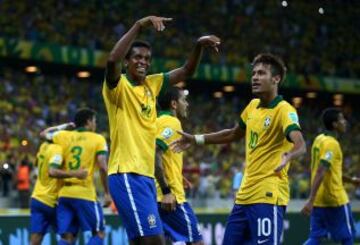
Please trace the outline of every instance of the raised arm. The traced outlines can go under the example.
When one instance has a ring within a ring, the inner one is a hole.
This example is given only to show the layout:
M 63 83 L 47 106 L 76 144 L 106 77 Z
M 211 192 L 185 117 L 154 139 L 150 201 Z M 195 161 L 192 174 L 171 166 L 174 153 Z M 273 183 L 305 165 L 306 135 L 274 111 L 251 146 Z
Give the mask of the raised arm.
M 107 86 L 111 89 L 116 87 L 120 76 L 121 68 L 117 66 L 117 63 L 121 63 L 125 57 L 132 43 L 140 32 L 141 28 L 146 26 L 152 24 L 157 31 L 163 31 L 165 28 L 164 22 L 173 20 L 170 18 L 161 17 L 153 16 L 149 16 L 136 21 L 135 23 L 128 32 L 124 34 L 122 38 L 117 42 L 111 51 L 107 60 L 107 62 L 105 74 Z
M 179 132 L 182 136 L 180 139 L 175 141 L 170 144 L 171 148 L 176 152 L 180 152 L 185 150 L 191 146 L 189 145 L 195 144 L 199 145 L 208 144 L 221 144 L 230 143 L 237 140 L 241 139 L 245 135 L 245 131 L 241 129 L 238 123 L 236 126 L 230 129 L 224 129 L 220 131 L 207 134 L 193 135 L 183 132 Z
M 185 63 L 182 67 L 173 70 L 169 72 L 169 80 L 170 84 L 175 84 L 185 80 L 188 78 L 192 77 L 196 70 L 202 56 L 202 54 L 204 47 L 209 47 L 213 48 L 217 53 L 218 51 L 218 47 L 220 44 L 220 40 L 217 36 L 211 35 L 207 36 L 203 36 L 198 39 L 196 43 L 195 47 Z
M 104 204 L 102 204 L 106 207 L 111 205 L 112 200 L 110 196 L 109 191 L 107 177 L 107 158 L 106 154 L 99 154 L 101 155 L 97 155 L 97 163 L 99 167 L 99 171 L 102 184 L 104 191 Z
M 60 125 L 54 126 L 47 128 L 44 130 L 40 132 L 40 138 L 48 140 L 52 141 L 53 133 L 58 131 L 63 130 L 70 129 L 75 127 L 75 124 L 72 122 L 68 122 L 70 123 L 65 123 Z

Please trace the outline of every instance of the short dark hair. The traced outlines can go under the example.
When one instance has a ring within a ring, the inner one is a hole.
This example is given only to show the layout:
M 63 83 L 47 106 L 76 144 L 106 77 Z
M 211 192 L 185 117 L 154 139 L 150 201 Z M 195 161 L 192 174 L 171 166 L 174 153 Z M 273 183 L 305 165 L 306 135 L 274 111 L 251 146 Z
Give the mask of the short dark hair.
M 87 123 L 87 121 L 92 119 L 96 114 L 97 113 L 93 110 L 89 108 L 79 108 L 76 113 L 74 118 L 74 122 L 77 128 L 78 127 L 84 127 Z
M 160 108 L 160 110 L 167 110 L 171 109 L 171 101 L 175 100 L 176 102 L 180 97 L 180 91 L 182 91 L 182 89 L 178 87 L 174 86 L 170 86 L 164 94 L 159 96 L 158 100 L 158 104 Z
M 341 110 L 337 108 L 331 107 L 333 108 L 328 108 L 323 111 L 322 114 L 321 119 L 322 117 L 322 122 L 326 130 L 333 130 L 333 123 L 337 121 L 338 121 L 339 114 L 341 113 Z
M 143 47 L 148 48 L 151 52 L 151 46 L 149 42 L 141 40 L 135 40 L 131 45 L 125 57 L 127 59 L 131 56 L 133 49 L 134 48 L 139 47 Z
M 280 84 L 285 79 L 286 75 L 287 69 L 282 59 L 279 57 L 270 53 L 261 53 L 256 56 L 253 61 L 252 64 L 253 67 L 258 64 L 261 63 L 266 64 L 271 66 L 271 71 L 273 75 L 280 75 Z

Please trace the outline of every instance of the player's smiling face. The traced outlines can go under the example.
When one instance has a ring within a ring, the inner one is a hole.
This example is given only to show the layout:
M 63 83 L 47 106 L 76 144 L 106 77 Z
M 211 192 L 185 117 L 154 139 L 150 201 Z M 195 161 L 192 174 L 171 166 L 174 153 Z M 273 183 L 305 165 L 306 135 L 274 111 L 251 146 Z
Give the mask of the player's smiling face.
M 127 72 L 130 76 L 130 79 L 134 80 L 138 82 L 142 82 L 145 78 L 147 73 L 150 66 L 151 58 L 151 52 L 148 48 L 144 47 L 134 47 L 132 50 L 130 57 L 126 60 Z
M 251 82 L 252 88 L 252 93 L 256 95 L 258 95 L 272 91 L 277 88 L 278 84 L 280 81 L 280 77 L 279 75 L 273 76 L 272 74 L 271 65 L 267 64 L 259 63 L 253 67 L 252 74 L 252 78 Z

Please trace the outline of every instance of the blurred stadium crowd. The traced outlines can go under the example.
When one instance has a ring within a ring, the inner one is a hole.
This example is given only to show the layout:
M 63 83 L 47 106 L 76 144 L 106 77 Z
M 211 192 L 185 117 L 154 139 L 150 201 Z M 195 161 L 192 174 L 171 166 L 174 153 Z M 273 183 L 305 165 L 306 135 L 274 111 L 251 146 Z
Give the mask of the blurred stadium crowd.
M 57 1 L 53 0 L 45 1 L 38 1 L 29 8 L 29 1 L 18 1 L 2 0 L 0 8 L 0 36 L 84 47 L 109 51 L 118 39 L 136 19 L 149 14 L 156 14 L 175 18 L 164 33 L 145 31 L 146 39 L 152 43 L 157 56 L 169 58 L 183 58 L 183 52 L 191 49 L 194 39 L 205 34 L 215 34 L 223 40 L 221 48 L 220 61 L 218 56 L 207 55 L 207 61 L 231 65 L 246 65 L 259 51 L 270 51 L 278 54 L 283 57 L 292 72 L 307 74 L 334 75 L 342 77 L 360 77 L 360 51 L 357 47 L 360 34 L 358 30 L 359 24 L 357 16 L 360 6 L 360 2 L 355 0 L 312 1 L 270 1 L 234 0 L 207 0 L 183 1 L 178 5 L 169 0 L 149 1 L 113 1 L 93 0 L 85 1 L 75 0 Z
M 322 2 L 325 12 L 320 15 L 316 3 L 309 4 L 305 1 L 292 1 L 287 7 L 281 6 L 281 1 L 223 0 L 207 0 L 183 1 L 178 5 L 169 0 L 149 1 L 111 1 L 95 0 L 37 1 L 30 9 L 28 1 L 0 0 L 0 37 L 18 38 L 25 40 L 56 43 L 109 51 L 117 40 L 122 36 L 134 20 L 151 13 L 175 18 L 165 31 L 159 34 L 151 31 L 144 31 L 145 39 L 152 43 L 156 57 L 184 59 L 184 52 L 188 53 L 197 37 L 204 34 L 217 34 L 222 40 L 220 55 L 205 54 L 205 61 L 218 64 L 244 66 L 248 65 L 254 55 L 262 51 L 271 51 L 283 57 L 290 71 L 299 74 L 313 74 L 342 77 L 360 77 L 360 49 L 356 47 L 360 38 L 359 25 L 352 17 L 357 16 L 360 8 L 360 2 L 355 0 Z M 108 138 L 108 124 L 100 92 L 101 84 L 99 80 L 89 79 L 80 79 L 64 75 L 36 74 L 28 74 L 16 69 L 2 67 L 0 71 L 0 177 L 1 195 L 8 196 L 19 188 L 18 166 L 29 166 L 29 182 L 33 181 L 34 170 L 33 166 L 35 154 L 40 143 L 38 135 L 41 129 L 47 126 L 69 121 L 78 107 L 88 106 L 98 111 L 98 131 Z M 244 141 L 229 145 L 222 145 L 194 148 L 185 153 L 185 164 L 184 175 L 194 184 L 187 194 L 192 198 L 206 197 L 233 198 L 232 178 L 235 174 L 242 171 L 244 163 Z M 233 126 L 238 119 L 239 113 L 250 99 L 250 92 L 245 96 L 226 96 L 218 100 L 205 93 L 192 94 L 190 90 L 190 117 L 185 123 L 185 129 L 191 132 L 207 132 Z M 353 174 L 360 173 L 360 155 L 358 149 L 360 141 L 359 107 L 344 105 L 344 112 L 350 123 L 350 128 L 347 134 L 341 138 L 344 154 L 344 163 L 346 171 Z M 321 110 L 329 105 L 317 98 L 316 101 L 309 101 L 298 109 L 301 122 L 309 149 L 314 138 L 321 130 L 319 119 Z M 306 198 L 309 191 L 310 159 L 307 157 L 293 163 L 290 169 L 292 198 Z M 351 197 L 360 199 L 360 189 L 349 189 Z
M 93 78 L 83 79 L 61 75 L 30 74 L 10 68 L 3 68 L 0 77 L 0 110 L 3 115 L 0 119 L 0 183 L 3 196 L 14 195 L 19 186 L 17 173 L 20 165 L 29 165 L 29 181 L 34 181 L 35 170 L 33 166 L 35 154 L 39 145 L 39 131 L 47 126 L 67 122 L 71 119 L 77 107 L 88 106 L 98 111 L 98 131 L 108 138 L 108 124 L 101 96 L 101 82 Z M 194 198 L 232 198 L 234 191 L 232 186 L 233 177 L 237 172 L 241 172 L 244 162 L 244 141 L 228 145 L 215 145 L 204 147 L 196 147 L 185 153 L 185 163 L 184 175 L 193 183 L 193 188 L 188 190 L 188 196 Z M 225 96 L 220 99 L 213 98 L 210 93 L 194 93 L 190 89 L 190 118 L 184 122 L 184 128 L 190 132 L 207 132 L 233 126 L 237 122 L 240 112 L 251 98 L 249 92 L 247 96 Z M 360 143 L 359 109 L 345 104 L 344 112 L 350 123 L 349 132 L 340 139 L 343 145 L 345 169 L 347 173 L 360 173 L 360 155 L 357 147 Z M 309 150 L 314 137 L 321 131 L 321 125 L 319 121 L 320 112 L 326 105 L 320 97 L 313 101 L 309 101 L 298 108 L 300 119 Z M 298 162 L 293 162 L 290 171 L 292 198 L 306 198 L 309 190 L 310 163 L 309 154 Z M 351 197 L 360 199 L 360 190 L 349 189 Z

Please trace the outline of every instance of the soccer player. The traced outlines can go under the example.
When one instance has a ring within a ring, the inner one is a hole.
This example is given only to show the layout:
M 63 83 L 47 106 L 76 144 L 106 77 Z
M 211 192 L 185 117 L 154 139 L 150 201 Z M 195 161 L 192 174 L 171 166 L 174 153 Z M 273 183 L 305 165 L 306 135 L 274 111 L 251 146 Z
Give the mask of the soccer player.
M 188 103 L 183 90 L 177 87 L 172 87 L 158 100 L 161 110 L 156 122 L 157 130 L 156 146 L 157 144 L 155 167 L 155 174 L 157 182 L 157 200 L 159 203 L 159 211 L 162 222 L 165 235 L 170 238 L 173 242 L 186 242 L 186 244 L 195 244 L 199 245 L 203 244 L 202 237 L 198 228 L 198 221 L 190 205 L 186 201 L 182 175 L 183 163 L 183 153 L 175 153 L 170 150 L 168 146 L 171 142 L 181 137 L 177 132 L 182 130 L 181 121 L 177 118 L 186 118 Z
M 58 193 L 61 187 L 61 182 L 54 178 L 73 178 L 84 179 L 87 175 L 87 171 L 82 169 L 66 171 L 60 169 L 63 159 L 61 146 L 45 141 L 41 145 L 37 154 L 35 163 L 38 169 L 38 174 L 35 186 L 32 195 L 30 208 L 31 214 L 31 245 L 37 245 L 41 244 L 43 237 L 48 231 L 51 225 L 56 233 L 57 232 L 56 225 L 56 209 Z M 50 168 L 50 166 L 54 166 L 54 168 Z
M 352 215 L 348 197 L 343 185 L 344 181 L 359 185 L 360 179 L 355 177 L 351 178 L 342 174 L 343 156 L 340 144 L 338 140 L 340 134 L 345 132 L 347 123 L 341 111 L 335 108 L 328 108 L 323 111 L 322 116 L 322 121 L 326 131 L 316 137 L 313 143 L 311 151 L 311 181 L 312 185 L 309 199 L 303 208 L 301 213 L 311 216 L 310 224 L 311 226 L 309 239 L 304 243 L 308 245 L 319 244 L 329 233 L 335 242 L 340 242 L 347 245 L 352 244 L 355 233 Z
M 279 244 L 282 227 L 282 212 L 278 206 L 281 171 L 288 163 L 292 159 L 306 153 L 306 148 L 300 128 L 296 110 L 278 94 L 278 87 L 285 77 L 286 69 L 281 59 L 271 54 L 261 54 L 256 56 L 253 62 L 251 83 L 252 87 L 252 93 L 258 97 L 250 102 L 241 114 L 239 122 L 235 127 L 208 134 L 194 135 L 183 132 L 180 139 L 171 143 L 171 148 L 177 152 L 187 149 L 192 144 L 221 144 L 233 142 L 245 136 L 246 158 L 246 166 L 241 186 L 238 191 L 233 209 L 228 219 L 223 241 L 224 245 L 249 243 L 254 244 Z M 286 140 L 293 142 L 293 146 L 289 151 Z
M 141 41 L 134 41 L 139 32 L 148 25 L 152 25 L 158 31 L 163 31 L 165 27 L 164 23 L 172 20 L 169 18 L 149 16 L 136 21 L 130 29 L 115 45 L 108 58 L 106 69 L 105 80 L 102 91 L 109 119 L 111 144 L 109 163 L 109 186 L 111 194 L 126 229 L 130 244 L 164 244 L 163 231 L 156 201 L 156 191 L 154 177 L 155 144 L 156 132 L 156 99 L 161 91 L 165 92 L 168 84 L 175 84 L 188 78 L 193 75 L 199 62 L 204 47 L 210 46 L 217 51 L 221 40 L 213 35 L 200 37 L 197 41 L 195 47 L 187 61 L 183 66 L 169 72 L 147 75 L 152 56 L 151 47 L 148 43 Z M 124 63 L 126 73 L 121 75 L 121 70 L 117 65 L 120 61 Z
M 111 199 L 108 191 L 107 178 L 107 156 L 108 150 L 105 138 L 102 135 L 95 133 L 96 127 L 96 115 L 95 111 L 84 107 L 76 112 L 74 121 L 76 128 L 71 131 L 61 130 L 57 132 L 56 127 L 48 128 L 41 133 L 42 137 L 62 146 L 64 153 L 64 163 L 62 167 L 66 170 L 72 170 L 83 169 L 87 171 L 88 175 L 86 179 L 80 180 L 75 178 L 65 179 L 63 187 L 59 190 L 59 202 L 57 214 L 58 226 L 58 233 L 62 236 L 59 244 L 63 245 L 70 244 L 74 241 L 73 225 L 78 223 L 83 231 L 91 231 L 93 235 L 89 240 L 89 244 L 102 244 L 104 236 L 104 220 L 102 208 L 98 201 L 94 184 L 94 171 L 99 170 L 100 175 L 105 195 L 105 206 L 110 205 Z

